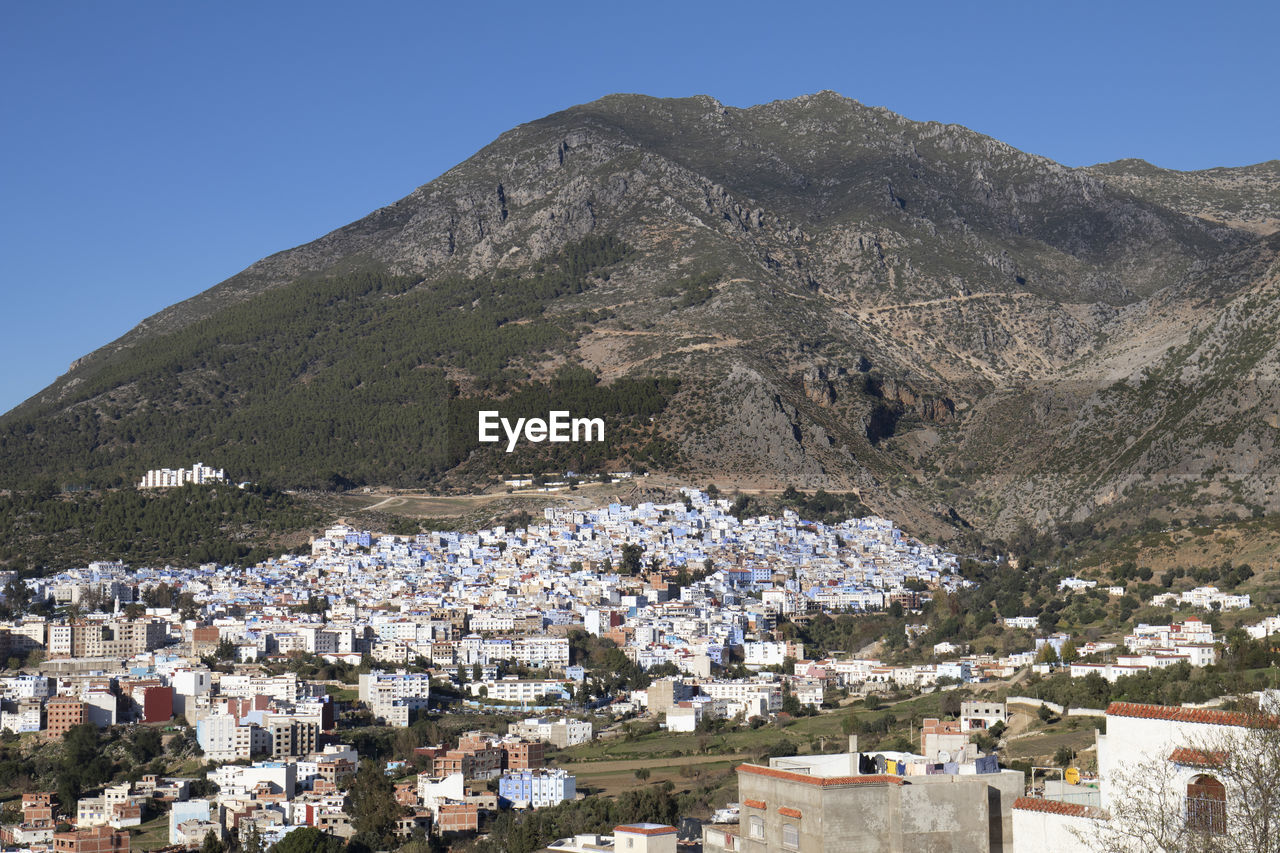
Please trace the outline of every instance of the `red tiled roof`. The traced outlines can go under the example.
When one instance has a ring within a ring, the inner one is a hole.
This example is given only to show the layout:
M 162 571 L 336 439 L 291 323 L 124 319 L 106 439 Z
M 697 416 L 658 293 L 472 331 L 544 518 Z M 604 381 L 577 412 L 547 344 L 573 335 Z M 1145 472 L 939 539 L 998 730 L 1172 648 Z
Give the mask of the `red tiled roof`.
M 778 813 L 784 816 L 798 819 L 802 818 L 802 814 L 801 810 L 783 806 L 777 809 Z
M 749 799 L 745 799 L 741 802 L 747 807 L 759 809 L 766 809 L 767 805 L 764 801 Z
M 1220 767 L 1225 763 L 1229 753 L 1221 751 L 1208 752 L 1184 747 L 1174 748 L 1168 759 L 1176 764 L 1198 767 Z
M 1082 817 L 1094 819 L 1107 819 L 1106 812 L 1098 808 L 1080 804 L 1029 797 L 1020 797 L 1013 803 L 1012 808 L 1017 810 L 1032 811 L 1076 817 Z
M 1260 727 L 1264 726 L 1271 727 L 1280 726 L 1280 718 L 1273 716 L 1261 717 L 1240 712 L 1209 709 L 1188 708 L 1121 702 L 1111 702 L 1106 711 L 1107 716 L 1117 716 L 1219 725 Z
M 869 775 L 830 777 L 824 777 L 750 764 L 743 764 L 736 767 L 737 771 L 820 787 L 827 787 L 862 784 L 888 784 L 905 785 L 907 780 L 897 776 L 885 775 Z

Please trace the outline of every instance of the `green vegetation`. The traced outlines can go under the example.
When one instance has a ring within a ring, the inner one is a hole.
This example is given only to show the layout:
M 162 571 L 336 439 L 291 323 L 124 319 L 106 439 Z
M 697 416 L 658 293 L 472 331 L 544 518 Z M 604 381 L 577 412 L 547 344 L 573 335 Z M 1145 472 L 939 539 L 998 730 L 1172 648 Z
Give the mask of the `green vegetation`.
M 784 506 L 794 509 L 804 520 L 828 524 L 835 524 L 851 518 L 862 518 L 873 514 L 856 493 L 832 494 L 820 488 L 811 496 L 789 485 L 781 495 L 781 501 Z
M 694 307 L 705 303 L 715 295 L 716 287 L 722 277 L 719 273 L 704 273 L 699 275 L 685 277 L 678 281 L 660 286 L 657 291 L 659 296 L 675 299 L 674 308 L 679 309 Z
M 674 795 L 669 783 L 624 792 L 617 798 L 590 797 L 520 814 L 508 810 L 503 812 L 492 825 L 487 837 L 468 848 L 477 853 L 531 853 L 556 839 L 580 833 L 609 833 L 617 825 L 647 821 L 675 825 L 681 817 L 696 807 L 706 791 Z
M 345 848 L 342 840 L 315 827 L 306 827 L 291 831 L 278 842 L 269 848 L 268 853 L 339 853 Z
M 162 814 L 130 830 L 130 844 L 131 850 L 149 851 L 169 846 L 169 822 L 167 814 Z
M 582 368 L 566 368 L 548 379 L 533 378 L 549 355 L 565 350 L 586 328 L 570 317 L 548 315 L 550 304 L 588 291 L 631 251 L 610 235 L 585 239 L 522 271 L 502 271 L 485 278 L 450 278 L 431 283 L 352 261 L 333 273 L 265 291 L 171 334 L 154 336 L 101 360 L 63 402 L 15 412 L 0 428 L 0 465 L 13 486 L 42 478 L 95 487 L 126 485 L 147 468 L 190 458 L 207 459 L 239 479 L 315 488 L 343 488 L 366 483 L 419 487 L 433 482 L 479 448 L 476 411 L 499 404 L 505 418 L 544 416 L 551 407 L 606 420 L 605 443 L 547 444 L 500 456 L 504 471 L 514 465 L 532 471 L 592 470 L 633 450 L 650 459 L 670 458 L 673 449 L 653 444 L 647 419 L 661 411 L 678 384 L 672 379 L 631 377 L 606 385 Z M 491 454 L 470 473 L 488 477 L 498 467 Z
M 251 487 L 242 490 L 230 485 L 190 486 L 160 492 L 128 490 L 57 495 L 49 485 L 42 489 L 0 496 L 0 565 L 33 571 L 86 565 L 91 560 L 113 558 L 132 563 L 159 561 L 174 565 L 196 565 L 207 562 L 243 565 L 251 564 L 281 551 L 271 545 L 275 537 L 321 523 L 319 514 L 291 496 L 265 488 Z
M 361 761 L 360 766 L 348 789 L 349 811 L 356 834 L 350 842 L 371 850 L 386 849 L 393 841 L 396 830 L 396 822 L 406 811 L 395 801 L 393 781 L 372 761 L 366 758 Z
M 581 688 L 589 695 L 606 695 L 620 690 L 641 689 L 648 687 L 652 680 L 666 676 L 678 674 L 679 670 L 671 664 L 663 664 L 645 669 L 629 659 L 612 641 L 592 635 L 579 628 L 572 628 L 568 634 L 571 663 L 586 667 L 591 677 Z
M 1123 701 L 1169 705 L 1204 702 L 1225 695 L 1235 695 L 1274 686 L 1276 667 L 1280 667 L 1280 636 L 1254 641 L 1238 629 L 1229 632 L 1222 660 L 1216 665 L 1195 669 L 1186 662 L 1121 677 L 1111 684 L 1094 672 L 1080 679 L 1061 672 L 1028 686 L 1029 695 L 1069 707 L 1105 708 L 1112 701 Z
M 39 735 L 0 734 L 0 801 L 12 795 L 37 791 L 57 790 L 61 803 L 74 803 L 77 797 L 102 785 L 126 779 L 135 780 L 145 773 L 193 772 L 199 768 L 191 766 L 197 748 L 193 731 L 186 728 L 164 745 L 156 729 L 144 726 L 118 726 L 101 730 L 89 723 L 70 729 L 62 740 L 47 745 Z

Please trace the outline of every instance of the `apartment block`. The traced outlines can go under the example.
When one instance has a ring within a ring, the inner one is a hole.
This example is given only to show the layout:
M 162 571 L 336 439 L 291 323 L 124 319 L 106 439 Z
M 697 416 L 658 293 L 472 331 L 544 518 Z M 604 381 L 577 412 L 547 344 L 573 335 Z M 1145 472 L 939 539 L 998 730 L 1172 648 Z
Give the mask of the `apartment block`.
M 45 706 L 46 716 L 46 729 L 50 737 L 61 737 L 69 730 L 75 726 L 84 724 L 88 722 L 88 706 L 86 702 L 74 697 L 58 696 L 49 699 Z

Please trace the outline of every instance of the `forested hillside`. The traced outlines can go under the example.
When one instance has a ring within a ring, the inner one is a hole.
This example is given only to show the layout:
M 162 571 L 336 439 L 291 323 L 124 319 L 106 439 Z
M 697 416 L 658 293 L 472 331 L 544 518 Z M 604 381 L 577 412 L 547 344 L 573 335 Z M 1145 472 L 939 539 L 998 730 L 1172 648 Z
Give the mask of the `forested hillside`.
M 618 239 L 588 237 L 529 269 L 427 283 L 420 277 L 392 274 L 373 264 L 356 264 L 264 293 L 176 332 L 146 340 L 101 365 L 56 408 L 40 417 L 9 418 L 0 437 L 0 464 L 8 477 L 21 483 L 54 476 L 64 485 L 127 486 L 144 469 L 195 458 L 213 461 L 235 479 L 313 488 L 370 483 L 410 486 L 427 485 L 460 464 L 478 447 L 477 411 L 500 402 L 504 417 L 543 416 L 552 408 L 569 410 L 575 417 L 604 417 L 605 443 L 552 446 L 503 455 L 502 464 L 532 471 L 597 470 L 609 460 L 663 460 L 670 450 L 649 438 L 648 418 L 660 412 L 679 383 L 665 378 L 629 377 L 602 384 L 590 371 L 566 366 L 550 374 L 539 367 L 549 354 L 563 351 L 590 324 L 591 312 L 547 314 L 550 303 L 593 288 L 629 251 Z M 469 466 L 473 477 L 486 478 L 494 472 L 484 462 Z
M 26 493 L 0 496 L 0 567 L 31 571 L 83 567 L 93 560 L 118 559 L 133 564 L 164 564 L 193 566 L 208 562 L 246 566 L 279 553 L 278 537 L 322 524 L 325 520 L 314 508 L 286 494 L 256 487 L 241 489 L 229 485 L 197 486 L 150 492 L 130 490 L 58 495 L 50 483 Z

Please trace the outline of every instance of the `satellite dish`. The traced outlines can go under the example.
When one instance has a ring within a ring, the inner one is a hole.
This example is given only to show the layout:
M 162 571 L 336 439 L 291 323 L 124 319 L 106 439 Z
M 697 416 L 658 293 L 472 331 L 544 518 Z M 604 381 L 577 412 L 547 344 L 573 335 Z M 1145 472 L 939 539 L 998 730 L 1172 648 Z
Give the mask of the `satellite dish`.
M 945 750 L 940 750 L 937 755 L 937 763 L 949 763 L 952 759 L 950 752 Z

